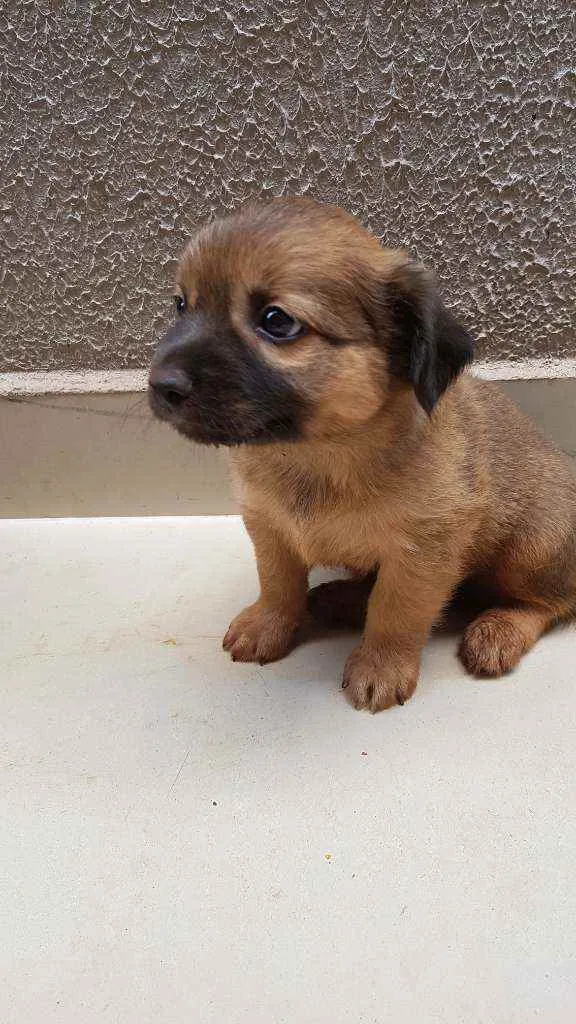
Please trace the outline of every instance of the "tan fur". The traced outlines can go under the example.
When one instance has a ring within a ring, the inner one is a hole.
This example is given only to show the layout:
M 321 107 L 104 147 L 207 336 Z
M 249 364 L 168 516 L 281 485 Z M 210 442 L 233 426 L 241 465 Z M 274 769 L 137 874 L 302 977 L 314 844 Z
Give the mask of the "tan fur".
M 412 388 L 389 373 L 386 348 L 374 344 L 370 305 L 375 281 L 393 280 L 407 263 L 406 254 L 385 251 L 345 213 L 301 202 L 296 217 L 284 218 L 279 203 L 267 219 L 246 214 L 233 228 L 207 230 L 187 251 L 180 266 L 179 284 L 188 294 L 225 296 L 235 328 L 262 359 L 279 369 L 315 406 L 301 442 L 242 447 L 232 453 L 232 463 L 247 528 L 254 543 L 261 586 L 260 599 L 233 622 L 223 644 L 236 660 L 270 661 L 287 653 L 306 612 L 308 570 L 315 565 L 344 566 L 360 574 L 377 573 L 368 604 L 363 640 L 348 660 L 343 677 L 346 693 L 353 706 L 376 711 L 407 700 L 416 688 L 421 652 L 431 628 L 458 586 L 470 577 L 493 588 L 498 600 L 467 629 L 460 651 L 464 666 L 477 675 L 497 675 L 509 671 L 547 628 L 576 611 L 576 487 L 568 462 L 545 441 L 497 387 L 464 374 L 445 392 L 429 418 L 417 402 Z M 311 326 L 308 334 L 291 345 L 276 347 L 257 338 L 247 319 L 248 292 L 264 287 L 282 307 Z M 333 333 L 348 344 L 329 344 Z

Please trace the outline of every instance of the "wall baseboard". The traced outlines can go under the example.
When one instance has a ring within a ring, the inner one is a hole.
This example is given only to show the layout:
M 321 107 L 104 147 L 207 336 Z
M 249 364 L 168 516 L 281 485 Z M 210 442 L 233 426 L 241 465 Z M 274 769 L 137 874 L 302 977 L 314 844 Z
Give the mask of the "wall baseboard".
M 140 392 L 146 390 L 148 370 L 91 370 L 75 372 L 66 371 L 15 373 L 0 373 L 0 395 L 90 394 Z M 508 360 L 475 363 L 471 371 L 483 379 L 504 381 L 562 379 L 576 378 L 576 358 L 543 358 L 516 361 Z
M 0 436 L 2 440 L 2 486 L 0 490 L 0 518 L 86 516 L 230 514 L 237 510 L 229 485 L 226 452 L 191 444 L 151 416 L 144 392 L 106 393 L 96 394 L 64 393 L 56 394 L 14 393 L 0 397 Z M 576 376 L 570 379 L 504 380 L 501 386 L 566 453 L 576 457 Z

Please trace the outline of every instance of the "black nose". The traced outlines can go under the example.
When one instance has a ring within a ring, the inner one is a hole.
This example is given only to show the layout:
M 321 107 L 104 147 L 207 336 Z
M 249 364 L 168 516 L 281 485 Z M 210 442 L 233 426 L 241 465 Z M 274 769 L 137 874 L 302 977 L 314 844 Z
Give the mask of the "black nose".
M 192 387 L 190 380 L 183 371 L 172 369 L 170 370 L 153 370 L 150 376 L 149 381 L 151 387 L 156 394 L 168 405 L 173 408 L 177 408 L 191 395 Z

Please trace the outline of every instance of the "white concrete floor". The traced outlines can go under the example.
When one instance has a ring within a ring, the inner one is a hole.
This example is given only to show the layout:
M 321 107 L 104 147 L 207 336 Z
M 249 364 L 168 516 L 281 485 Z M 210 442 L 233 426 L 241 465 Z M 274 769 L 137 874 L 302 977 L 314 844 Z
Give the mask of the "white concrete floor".
M 576 1009 L 575 629 L 567 628 L 544 639 L 514 676 L 496 683 L 467 679 L 455 659 L 455 637 L 436 637 L 427 649 L 420 688 L 407 705 L 374 717 L 350 710 L 339 689 L 341 670 L 354 636 L 318 636 L 279 664 L 263 668 L 231 664 L 219 648 L 228 619 L 255 595 L 255 574 L 250 550 L 237 519 L 0 521 L 2 613 L 0 890 L 3 922 L 0 994 L 1 1024 L 179 1024 L 185 1020 L 202 1024 L 397 1024 L 510 1024 L 574 1022 Z

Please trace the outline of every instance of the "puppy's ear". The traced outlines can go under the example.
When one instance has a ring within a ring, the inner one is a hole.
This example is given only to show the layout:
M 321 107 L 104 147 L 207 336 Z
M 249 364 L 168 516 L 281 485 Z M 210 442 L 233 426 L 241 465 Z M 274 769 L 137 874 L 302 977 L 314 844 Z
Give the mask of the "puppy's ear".
M 443 393 L 450 384 L 473 359 L 473 339 L 446 308 L 440 299 L 434 277 L 421 264 L 409 261 L 395 269 L 386 286 L 386 301 L 390 339 L 390 368 L 392 373 L 412 384 L 419 403 L 429 415 Z

